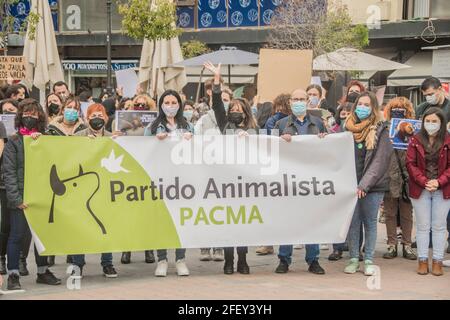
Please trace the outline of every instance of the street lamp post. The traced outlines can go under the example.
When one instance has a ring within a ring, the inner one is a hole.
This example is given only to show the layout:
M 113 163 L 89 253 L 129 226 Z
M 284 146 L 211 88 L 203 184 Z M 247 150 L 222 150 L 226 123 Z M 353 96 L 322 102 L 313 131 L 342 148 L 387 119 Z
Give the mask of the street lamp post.
M 111 52 L 111 46 L 112 24 L 112 19 L 111 8 L 112 2 L 111 0 L 107 0 L 106 2 L 107 8 L 107 14 L 108 26 L 106 39 L 107 47 L 107 88 L 106 88 L 108 95 L 112 95 L 113 94 L 112 81 L 112 73 Z

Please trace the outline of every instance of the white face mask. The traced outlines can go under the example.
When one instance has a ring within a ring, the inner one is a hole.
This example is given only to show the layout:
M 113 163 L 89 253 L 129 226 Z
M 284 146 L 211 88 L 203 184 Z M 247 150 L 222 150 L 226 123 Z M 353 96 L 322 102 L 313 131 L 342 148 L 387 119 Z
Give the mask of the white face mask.
M 442 124 L 438 123 L 425 122 L 424 125 L 425 130 L 427 131 L 428 135 L 432 136 L 437 133 L 440 129 L 441 125 Z
M 438 103 L 438 98 L 436 92 L 435 94 L 428 96 L 426 96 L 426 101 L 431 105 L 437 105 Z
M 175 117 L 179 109 L 179 106 L 177 105 L 167 105 L 163 104 L 162 107 L 163 111 L 166 115 L 168 117 Z

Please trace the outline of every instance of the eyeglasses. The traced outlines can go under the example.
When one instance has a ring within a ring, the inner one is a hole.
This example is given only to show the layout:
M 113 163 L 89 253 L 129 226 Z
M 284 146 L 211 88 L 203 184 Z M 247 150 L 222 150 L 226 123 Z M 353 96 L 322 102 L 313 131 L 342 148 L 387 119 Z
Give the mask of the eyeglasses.
M 147 106 L 146 103 L 136 103 L 135 102 L 134 107 L 146 107 Z

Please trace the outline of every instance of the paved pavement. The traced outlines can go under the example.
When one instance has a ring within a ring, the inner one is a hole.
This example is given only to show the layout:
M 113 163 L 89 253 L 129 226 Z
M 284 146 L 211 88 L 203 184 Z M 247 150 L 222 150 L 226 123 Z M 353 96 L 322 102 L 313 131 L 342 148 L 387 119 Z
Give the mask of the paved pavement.
M 248 258 L 251 271 L 251 275 L 224 275 L 222 271 L 223 262 L 202 262 L 198 260 L 199 250 L 193 249 L 187 250 L 187 263 L 191 272 L 191 276 L 181 278 L 176 275 L 173 251 L 169 251 L 169 275 L 165 278 L 155 278 L 153 273 L 157 264 L 145 264 L 143 252 L 133 253 L 131 265 L 120 265 L 120 254 L 113 254 L 119 276 L 115 279 L 107 279 L 102 276 L 99 255 L 88 255 L 80 290 L 69 290 L 66 285 L 67 279 L 65 257 L 57 257 L 57 265 L 51 269 L 64 280 L 62 285 L 55 287 L 35 284 L 35 270 L 31 252 L 28 265 L 32 275 L 21 278 L 22 286 L 27 292 L 0 296 L 0 300 L 13 299 L 178 299 L 186 300 L 199 299 L 351 299 L 450 299 L 450 268 L 446 268 L 446 273 L 443 277 L 427 276 L 420 276 L 415 273 L 416 261 L 408 261 L 400 257 L 393 260 L 386 260 L 381 257 L 384 251 L 385 225 L 379 225 L 379 234 L 375 262 L 381 267 L 380 290 L 368 290 L 367 279 L 362 273 L 351 275 L 344 274 L 343 271 L 348 253 L 345 253 L 345 258 L 337 262 L 331 262 L 326 259 L 331 250 L 322 250 L 320 262 L 326 271 L 326 275 L 315 275 L 308 273 L 304 258 L 305 250 L 294 250 L 294 261 L 288 274 L 273 274 L 278 262 L 276 255 L 257 256 L 254 248 L 250 248 Z M 450 255 L 446 254 L 446 259 L 450 259 Z

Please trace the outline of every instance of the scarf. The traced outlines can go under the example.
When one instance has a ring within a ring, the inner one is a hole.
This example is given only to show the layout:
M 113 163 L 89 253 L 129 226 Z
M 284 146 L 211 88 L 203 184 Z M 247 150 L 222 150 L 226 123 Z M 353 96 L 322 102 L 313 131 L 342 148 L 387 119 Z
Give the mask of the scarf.
M 348 118 L 345 124 L 347 130 L 353 133 L 353 135 L 355 142 L 360 143 L 365 142 L 365 145 L 368 150 L 373 150 L 376 144 L 376 140 L 377 126 L 375 117 L 371 116 L 370 118 L 364 120 L 357 124 L 357 117 L 352 113 Z
M 30 130 L 25 127 L 20 127 L 19 129 L 19 133 L 23 136 L 29 136 L 34 133 L 37 133 L 38 131 L 39 130 L 35 129 Z

